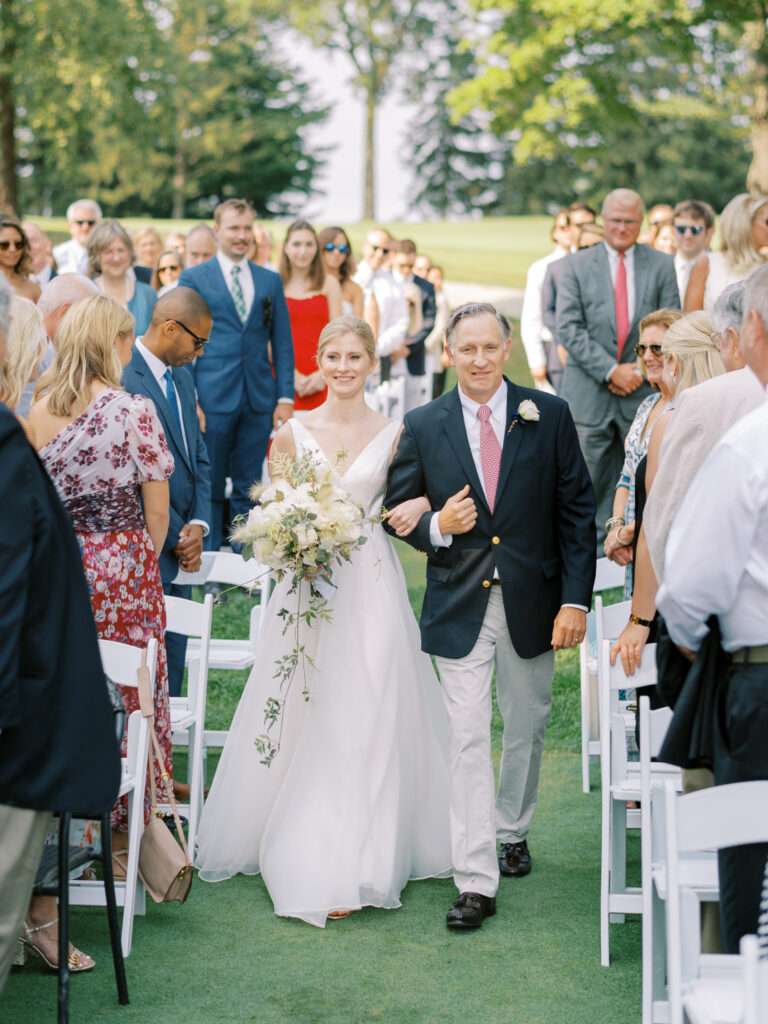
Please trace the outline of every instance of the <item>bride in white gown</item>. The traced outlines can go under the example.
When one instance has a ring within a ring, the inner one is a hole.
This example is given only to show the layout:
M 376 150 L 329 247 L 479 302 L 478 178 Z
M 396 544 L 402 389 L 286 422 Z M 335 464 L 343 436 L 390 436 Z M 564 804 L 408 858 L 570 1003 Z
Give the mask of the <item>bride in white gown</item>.
M 240 874 L 262 874 L 277 915 L 297 917 L 322 928 L 327 918 L 366 906 L 397 908 L 407 880 L 450 875 L 448 767 L 448 724 L 439 683 L 428 656 L 421 652 L 419 631 L 409 603 L 403 571 L 389 538 L 379 524 L 368 527 L 368 542 L 354 551 L 351 562 L 335 569 L 330 622 L 316 622 L 302 637 L 315 666 L 308 667 L 311 698 L 304 702 L 299 684 L 292 687 L 285 711 L 281 748 L 270 767 L 262 766 L 254 739 L 264 732 L 264 708 L 267 698 L 278 694 L 273 665 L 294 646 L 277 614 L 282 607 L 295 607 L 296 595 L 288 597 L 289 579 L 277 586 L 267 607 L 257 660 L 242 696 L 202 816 L 196 862 L 203 880 L 218 881 Z M 338 482 L 370 517 L 378 517 L 400 426 L 370 409 L 364 402 L 364 381 L 374 367 L 374 338 L 365 322 L 346 315 L 327 325 L 320 337 L 317 361 L 328 385 L 328 400 L 300 421 L 291 420 L 277 433 L 272 450 L 293 455 L 308 451 L 334 467 Z M 398 507 L 391 520 L 402 535 L 412 528 L 427 502 Z

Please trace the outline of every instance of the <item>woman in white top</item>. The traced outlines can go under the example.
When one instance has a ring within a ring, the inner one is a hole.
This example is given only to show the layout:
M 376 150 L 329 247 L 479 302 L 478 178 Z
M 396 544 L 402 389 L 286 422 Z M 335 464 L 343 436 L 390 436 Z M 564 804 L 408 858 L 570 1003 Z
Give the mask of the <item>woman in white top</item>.
M 720 227 L 721 246 L 719 251 L 706 254 L 701 257 L 692 270 L 685 298 L 685 312 L 700 310 L 711 311 L 719 295 L 730 285 L 747 278 L 753 270 L 763 262 L 768 254 L 768 195 L 743 193 L 734 197 L 726 206 L 721 214 Z

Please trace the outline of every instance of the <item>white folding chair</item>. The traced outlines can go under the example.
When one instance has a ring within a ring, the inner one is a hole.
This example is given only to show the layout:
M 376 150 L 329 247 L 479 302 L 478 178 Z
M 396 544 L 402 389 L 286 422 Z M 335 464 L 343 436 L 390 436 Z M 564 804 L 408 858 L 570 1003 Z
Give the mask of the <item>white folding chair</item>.
M 665 793 L 666 860 L 668 887 L 667 910 L 667 975 L 671 1024 L 740 1024 L 745 1017 L 745 973 L 740 956 L 702 954 L 700 948 L 699 901 L 695 893 L 683 884 L 680 859 L 687 855 L 729 847 L 768 842 L 768 780 L 718 786 L 679 796 L 672 781 L 667 781 Z
M 593 586 L 593 593 L 597 594 L 603 591 L 620 587 L 624 588 L 626 568 L 616 563 L 605 557 L 597 559 L 595 582 Z
M 188 845 L 190 856 L 194 855 L 197 828 L 202 811 L 204 796 L 204 736 L 209 664 L 210 635 L 212 623 L 213 598 L 210 594 L 205 596 L 203 603 L 170 596 L 165 597 L 167 630 L 197 640 L 198 657 L 189 662 L 187 696 L 170 698 L 172 737 L 174 746 L 188 746 L 187 776 L 190 789 L 189 803 L 178 803 L 179 813 L 188 816 Z M 163 809 L 171 810 L 169 805 L 162 805 Z
M 744 936 L 741 941 L 740 949 L 743 969 L 744 995 L 745 1002 L 743 1024 L 764 1024 L 768 1019 L 768 959 L 759 959 L 759 939 L 755 936 Z
M 115 879 L 116 900 L 123 908 L 121 943 L 124 957 L 128 957 L 131 951 L 134 915 L 146 913 L 145 889 L 138 878 L 139 851 L 144 828 L 144 806 L 149 743 L 148 721 L 138 709 L 129 716 L 127 736 L 127 754 L 122 760 L 122 773 L 119 796 L 128 796 L 128 829 L 129 841 L 125 880 Z M 124 687 L 138 687 L 138 673 L 141 666 L 142 648 L 114 641 L 99 640 L 102 663 L 107 676 Z M 106 902 L 103 882 L 78 879 L 70 883 L 70 901 L 71 905 L 103 906 Z M 145 649 L 150 682 L 148 700 L 154 700 L 158 643 L 152 638 Z

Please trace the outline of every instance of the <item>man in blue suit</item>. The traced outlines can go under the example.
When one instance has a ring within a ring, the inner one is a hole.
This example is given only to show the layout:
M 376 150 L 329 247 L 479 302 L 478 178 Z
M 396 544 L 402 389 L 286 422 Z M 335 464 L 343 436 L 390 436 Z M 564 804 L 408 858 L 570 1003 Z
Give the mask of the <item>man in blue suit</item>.
M 209 457 L 198 425 L 194 383 L 188 366 L 201 354 L 211 329 L 211 315 L 205 301 L 196 291 L 179 286 L 163 296 L 155 304 L 149 329 L 135 344 L 131 361 L 124 371 L 123 384 L 128 392 L 149 397 L 156 407 L 175 465 L 170 481 L 170 522 L 166 541 L 160 557 L 160 568 L 165 594 L 189 598 L 190 587 L 173 584 L 179 568 L 193 572 L 200 568 L 204 540 L 211 520 L 211 493 Z M 181 693 L 187 639 L 169 632 L 166 636 L 170 694 L 177 697 Z
M 183 271 L 179 284 L 196 290 L 207 302 L 213 318 L 213 329 L 204 356 L 198 359 L 194 369 L 198 398 L 206 419 L 205 439 L 211 461 L 213 520 L 206 546 L 216 551 L 226 539 L 224 511 L 226 477 L 231 477 L 233 488 L 230 504 L 231 518 L 249 513 L 249 490 L 260 478 L 270 432 L 292 415 L 294 390 L 294 358 L 289 318 L 280 276 L 246 259 L 253 237 L 254 212 L 248 201 L 228 198 L 214 210 L 215 231 L 219 249 L 214 259 Z

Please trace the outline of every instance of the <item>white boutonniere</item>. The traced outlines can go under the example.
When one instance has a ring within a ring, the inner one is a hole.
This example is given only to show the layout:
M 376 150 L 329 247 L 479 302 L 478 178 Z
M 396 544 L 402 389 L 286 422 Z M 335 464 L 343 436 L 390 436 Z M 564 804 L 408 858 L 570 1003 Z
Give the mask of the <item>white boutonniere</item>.
M 541 419 L 539 408 L 533 400 L 527 399 L 521 402 L 509 428 L 508 433 L 516 426 L 518 422 L 522 423 L 531 422 L 537 422 Z

